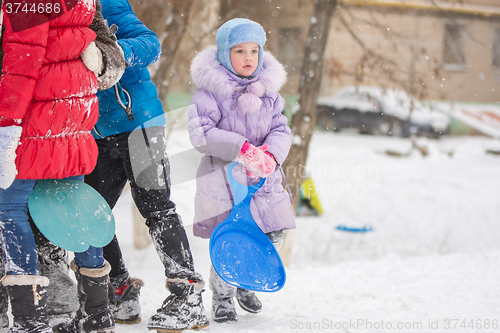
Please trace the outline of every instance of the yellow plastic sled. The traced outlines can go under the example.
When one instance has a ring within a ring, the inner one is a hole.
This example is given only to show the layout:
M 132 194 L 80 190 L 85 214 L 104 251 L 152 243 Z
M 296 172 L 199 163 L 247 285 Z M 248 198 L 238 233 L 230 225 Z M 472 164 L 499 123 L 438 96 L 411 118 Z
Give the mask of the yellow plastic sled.
M 317 191 L 313 182 L 310 177 L 304 180 L 301 185 L 299 190 L 300 198 L 299 204 L 297 212 L 298 215 L 323 215 L 323 209 L 321 204 L 319 198 Z

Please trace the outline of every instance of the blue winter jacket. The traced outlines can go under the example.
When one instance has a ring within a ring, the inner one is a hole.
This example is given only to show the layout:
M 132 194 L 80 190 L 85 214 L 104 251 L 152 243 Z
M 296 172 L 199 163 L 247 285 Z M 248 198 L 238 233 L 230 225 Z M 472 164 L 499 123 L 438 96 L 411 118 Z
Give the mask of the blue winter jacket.
M 161 47 L 157 36 L 142 23 L 133 12 L 128 0 L 101 0 L 102 8 L 102 14 L 110 27 L 113 23 L 119 27 L 116 35 L 119 44 L 122 48 L 128 65 L 120 81 L 117 85 L 120 98 L 124 106 L 129 106 L 129 101 L 123 89 L 127 91 L 131 98 L 133 118 L 132 121 L 117 100 L 114 87 L 97 93 L 99 108 L 99 117 L 93 133 L 95 138 L 99 139 L 108 136 L 128 132 L 141 127 L 163 126 L 165 122 L 164 112 L 155 86 L 151 80 L 147 67 L 159 59 L 161 52 Z

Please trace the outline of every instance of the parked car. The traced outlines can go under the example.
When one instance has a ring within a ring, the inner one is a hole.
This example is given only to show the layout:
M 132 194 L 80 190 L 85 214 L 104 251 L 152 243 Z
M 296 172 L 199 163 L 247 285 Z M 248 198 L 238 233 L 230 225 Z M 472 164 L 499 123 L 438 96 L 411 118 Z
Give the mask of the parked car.
M 426 107 L 414 97 L 401 90 L 362 86 L 344 88 L 332 96 L 319 98 L 317 104 L 318 119 L 317 123 L 322 129 L 337 131 L 346 128 L 357 128 L 362 133 L 408 137 L 412 134 L 430 137 L 436 137 L 449 132 L 449 117 Z

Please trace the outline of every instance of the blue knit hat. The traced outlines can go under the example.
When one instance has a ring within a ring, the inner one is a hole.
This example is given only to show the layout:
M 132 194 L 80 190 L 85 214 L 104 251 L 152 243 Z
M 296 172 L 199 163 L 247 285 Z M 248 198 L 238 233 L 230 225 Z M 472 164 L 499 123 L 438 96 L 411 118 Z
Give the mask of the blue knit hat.
M 259 60 L 257 68 L 252 75 L 256 73 L 261 69 L 263 61 L 263 47 L 266 41 L 266 35 L 264 30 L 261 25 L 251 20 L 240 18 L 236 18 L 226 22 L 218 29 L 216 34 L 217 56 L 220 63 L 225 67 L 235 74 L 238 75 L 232 67 L 230 59 L 230 49 L 234 46 L 246 42 L 256 42 L 259 46 Z

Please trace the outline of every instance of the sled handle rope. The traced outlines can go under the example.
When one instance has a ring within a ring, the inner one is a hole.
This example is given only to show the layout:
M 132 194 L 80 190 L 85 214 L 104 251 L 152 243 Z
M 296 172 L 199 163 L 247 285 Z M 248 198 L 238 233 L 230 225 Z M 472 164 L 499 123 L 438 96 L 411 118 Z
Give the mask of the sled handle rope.
M 293 209 L 293 202 L 292 193 L 290 189 L 289 184 L 288 184 L 286 176 L 281 166 L 280 167 L 279 166 L 280 170 L 280 171 L 284 179 L 288 192 L 289 196 L 292 206 L 292 211 Z

